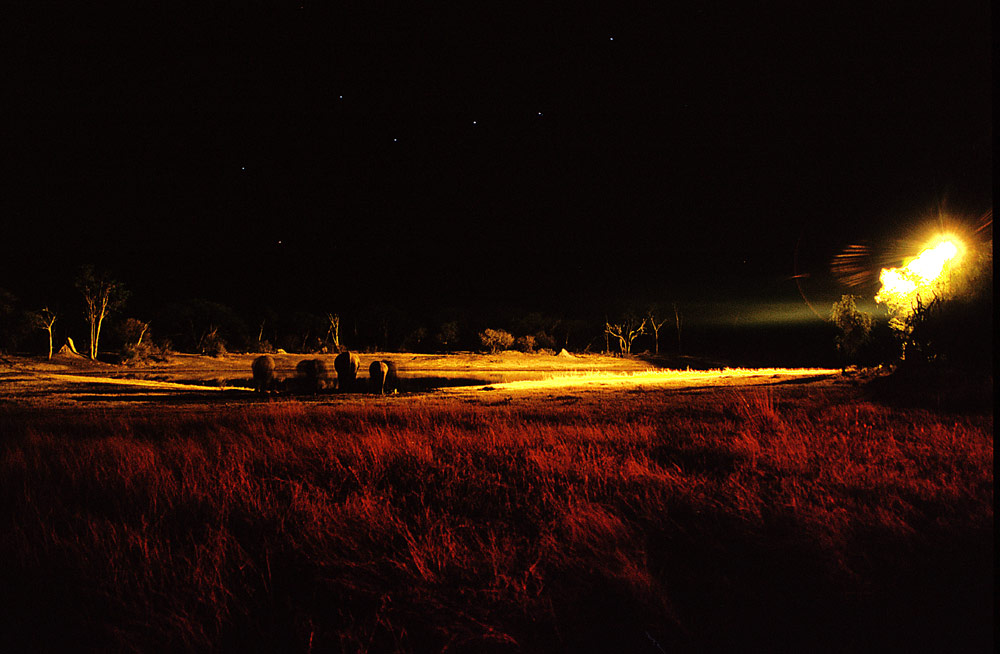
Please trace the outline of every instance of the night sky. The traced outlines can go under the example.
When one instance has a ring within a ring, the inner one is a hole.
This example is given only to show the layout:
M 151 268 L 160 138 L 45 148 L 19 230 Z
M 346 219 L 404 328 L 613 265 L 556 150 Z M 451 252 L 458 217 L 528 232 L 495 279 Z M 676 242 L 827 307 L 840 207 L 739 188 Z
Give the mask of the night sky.
M 725 3 L 625 11 L 619 3 L 582 4 L 565 13 L 504 3 L 490 13 L 474 3 L 453 12 L 364 14 L 302 2 L 219 5 L 191 12 L 24 14 L 5 21 L 2 226 L 2 286 L 35 304 L 66 292 L 80 263 L 94 262 L 128 283 L 138 310 L 172 298 L 198 295 L 240 306 L 263 303 L 319 311 L 371 301 L 475 308 L 514 304 L 530 309 L 602 312 L 652 300 L 713 304 L 751 313 L 754 307 L 787 306 L 790 315 L 809 319 L 792 275 L 805 272 L 817 303 L 826 306 L 844 290 L 825 284 L 831 256 L 851 242 L 883 243 L 944 208 L 961 215 L 980 215 L 992 206 L 991 26 L 989 2 L 878 3 L 729 6 Z

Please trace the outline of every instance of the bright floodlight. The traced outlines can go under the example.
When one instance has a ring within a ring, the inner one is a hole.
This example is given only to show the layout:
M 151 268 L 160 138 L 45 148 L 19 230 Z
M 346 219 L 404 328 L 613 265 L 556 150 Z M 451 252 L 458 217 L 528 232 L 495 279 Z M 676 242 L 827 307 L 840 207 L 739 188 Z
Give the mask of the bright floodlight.
M 876 302 L 886 304 L 895 317 L 901 319 L 911 314 L 920 303 L 927 304 L 934 298 L 947 294 L 950 277 L 960 261 L 963 248 L 961 242 L 950 236 L 936 239 L 935 244 L 925 249 L 916 257 L 900 268 L 883 269 L 880 275 L 881 288 L 875 298 Z

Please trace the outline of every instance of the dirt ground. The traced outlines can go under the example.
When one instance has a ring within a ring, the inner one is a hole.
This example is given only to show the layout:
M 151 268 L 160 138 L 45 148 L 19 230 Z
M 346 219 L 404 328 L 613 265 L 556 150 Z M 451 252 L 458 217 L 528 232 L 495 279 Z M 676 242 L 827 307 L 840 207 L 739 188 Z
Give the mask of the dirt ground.
M 189 406 L 291 400 L 325 404 L 351 402 L 446 402 L 456 400 L 486 404 L 536 401 L 562 403 L 597 401 L 600 395 L 668 390 L 687 392 L 723 386 L 832 383 L 840 371 L 820 369 L 683 369 L 659 368 L 639 358 L 623 358 L 600 355 L 545 355 L 510 352 L 497 355 L 464 353 L 441 355 L 382 353 L 363 354 L 355 392 L 343 393 L 335 391 L 334 355 L 274 355 L 278 380 L 294 380 L 297 362 L 315 357 L 324 361 L 332 376 L 327 388 L 317 393 L 278 392 L 263 398 L 252 392 L 251 363 L 257 354 L 236 354 L 218 357 L 177 354 L 165 362 L 139 366 L 118 366 L 60 354 L 50 360 L 26 357 L 6 357 L 0 361 L 0 403 L 13 403 L 23 407 L 80 407 L 89 405 L 110 406 L 115 404 Z M 374 360 L 388 360 L 397 366 L 399 381 L 397 392 L 382 398 L 368 392 L 367 367 Z

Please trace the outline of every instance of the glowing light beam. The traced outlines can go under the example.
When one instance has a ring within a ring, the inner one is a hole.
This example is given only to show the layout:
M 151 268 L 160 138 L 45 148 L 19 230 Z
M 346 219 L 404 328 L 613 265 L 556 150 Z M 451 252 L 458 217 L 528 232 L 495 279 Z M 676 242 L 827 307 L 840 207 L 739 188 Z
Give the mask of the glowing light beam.
M 928 303 L 936 297 L 941 297 L 948 293 L 952 273 L 961 261 L 964 248 L 959 240 L 950 236 L 941 236 L 936 239 L 933 245 L 926 248 L 917 256 L 900 268 L 884 268 L 880 275 L 881 288 L 874 298 L 876 302 L 887 305 L 895 320 L 903 320 L 914 312 L 919 305 Z

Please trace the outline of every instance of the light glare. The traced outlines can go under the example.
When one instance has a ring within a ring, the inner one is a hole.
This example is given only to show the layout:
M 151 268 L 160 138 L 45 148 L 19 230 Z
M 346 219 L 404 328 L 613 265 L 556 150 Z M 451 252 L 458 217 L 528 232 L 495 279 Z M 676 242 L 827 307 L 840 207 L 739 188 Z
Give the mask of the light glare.
M 886 304 L 897 319 L 902 319 L 911 314 L 920 303 L 927 303 L 946 292 L 951 274 L 956 268 L 961 258 L 961 247 L 952 237 L 939 238 L 937 244 L 927 248 L 901 268 L 887 268 L 882 270 L 880 276 L 881 287 L 874 299 L 879 303 Z

